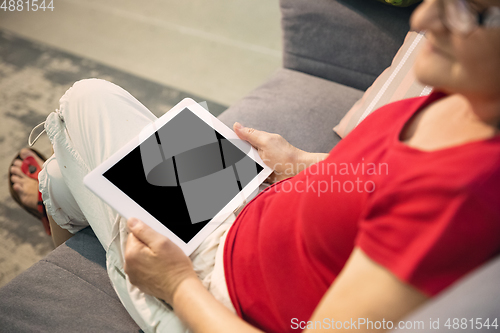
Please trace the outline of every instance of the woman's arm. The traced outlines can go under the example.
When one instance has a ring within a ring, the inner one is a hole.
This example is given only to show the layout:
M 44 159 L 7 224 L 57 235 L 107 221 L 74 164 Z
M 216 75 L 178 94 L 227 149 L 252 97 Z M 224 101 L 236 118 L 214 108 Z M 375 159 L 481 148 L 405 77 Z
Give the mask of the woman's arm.
M 278 134 L 270 133 L 245 127 L 238 123 L 234 123 L 233 129 L 240 138 L 248 142 L 257 149 L 261 158 L 274 172 L 269 178 L 269 182 L 273 183 L 286 178 L 294 176 L 310 166 L 325 159 L 329 155 L 322 153 L 310 153 L 297 148 L 293 146 Z
M 194 272 L 190 259 L 174 244 L 167 238 L 135 218 L 127 220 L 129 231 L 125 253 L 125 271 L 129 277 L 129 281 L 144 292 L 163 300 L 170 304 L 179 318 L 195 332 L 260 332 L 242 320 L 214 298 L 202 284 Z
M 382 332 L 390 328 L 393 322 L 393 328 L 397 328 L 398 321 L 427 300 L 427 296 L 411 286 L 401 281 L 388 270 L 372 260 L 360 248 L 355 248 L 340 274 L 324 296 L 312 315 L 310 321 L 332 324 L 331 319 L 342 323 L 343 330 L 347 331 L 366 332 L 373 331 Z M 378 327 L 376 322 L 381 322 L 382 328 Z M 356 327 L 349 326 L 356 321 Z M 314 331 L 308 329 L 304 332 Z
M 143 223 L 135 219 L 130 219 L 128 223 L 130 231 L 125 254 L 125 270 L 131 282 L 143 291 L 166 301 L 172 305 L 177 315 L 195 332 L 259 332 L 231 312 L 215 299 L 202 285 L 193 270 L 189 258 L 172 242 Z M 365 332 L 376 330 L 367 325 L 368 321 L 384 323 L 393 322 L 396 329 L 398 320 L 424 302 L 428 298 L 415 289 L 400 281 L 389 271 L 368 258 L 360 249 L 356 248 L 341 273 L 329 289 L 315 310 L 311 319 L 312 323 L 321 321 L 323 330 L 333 320 L 342 322 L 346 331 L 352 331 L 353 327 L 345 327 L 356 321 L 356 331 Z M 308 332 L 313 330 L 307 328 L 307 323 L 297 323 Z M 361 325 L 359 318 L 365 319 L 365 324 Z

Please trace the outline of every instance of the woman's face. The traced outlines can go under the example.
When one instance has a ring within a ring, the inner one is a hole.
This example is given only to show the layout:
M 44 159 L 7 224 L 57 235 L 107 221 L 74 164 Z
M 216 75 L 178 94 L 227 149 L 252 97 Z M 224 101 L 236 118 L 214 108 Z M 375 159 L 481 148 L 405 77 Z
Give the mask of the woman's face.
M 427 42 L 418 56 L 415 65 L 415 75 L 423 83 L 451 93 L 458 93 L 471 96 L 500 99 L 500 28 L 488 28 L 480 27 L 466 36 L 453 33 L 448 29 L 441 19 L 442 2 L 448 0 L 425 0 L 415 11 L 411 20 L 412 29 L 419 31 L 426 31 Z M 492 6 L 500 6 L 500 0 L 472 0 L 481 8 L 486 8 Z

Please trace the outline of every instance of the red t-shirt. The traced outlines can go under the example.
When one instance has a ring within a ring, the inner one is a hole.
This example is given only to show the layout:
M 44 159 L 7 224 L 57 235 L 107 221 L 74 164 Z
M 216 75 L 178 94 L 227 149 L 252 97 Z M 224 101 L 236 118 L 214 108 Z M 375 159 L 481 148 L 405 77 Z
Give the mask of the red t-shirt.
M 459 146 L 427 152 L 409 147 L 398 140 L 403 127 L 416 112 L 444 95 L 435 93 L 429 96 L 396 102 L 374 112 L 334 148 L 327 159 L 312 166 L 296 176 L 269 187 L 244 208 L 230 230 L 226 240 L 224 256 L 225 272 L 230 297 L 239 315 L 254 326 L 269 332 L 281 332 L 292 331 L 292 319 L 307 321 L 323 296 L 343 267 L 355 246 L 359 247 L 373 260 L 384 266 L 400 279 L 416 287 L 425 294 L 435 295 L 471 270 L 500 252 L 500 135 L 488 140 L 472 142 Z

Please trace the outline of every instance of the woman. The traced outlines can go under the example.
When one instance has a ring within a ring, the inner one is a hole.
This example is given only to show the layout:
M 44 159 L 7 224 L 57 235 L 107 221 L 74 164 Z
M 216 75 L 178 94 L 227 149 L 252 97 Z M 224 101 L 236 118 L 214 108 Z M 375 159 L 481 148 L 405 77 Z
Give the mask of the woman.
M 470 271 L 500 252 L 500 195 L 500 168 L 497 163 L 500 153 L 500 31 L 497 23 L 500 0 L 455 1 L 451 0 L 425 0 L 415 11 L 411 23 L 415 30 L 426 31 L 428 42 L 418 57 L 415 68 L 417 78 L 423 83 L 436 88 L 431 96 L 398 102 L 382 108 L 368 117 L 327 155 L 310 154 L 294 148 L 279 136 L 235 125 L 235 132 L 256 147 L 264 160 L 275 169 L 277 183 L 263 192 L 244 209 L 216 244 L 213 254 L 223 258 L 224 282 L 229 295 L 214 293 L 180 249 L 137 219 L 129 219 L 126 246 L 124 234 L 119 232 L 128 280 L 142 291 L 170 303 L 181 321 L 195 332 L 291 331 L 335 328 L 373 330 L 369 323 L 381 323 L 381 329 L 395 327 L 399 319 Z M 82 157 L 90 165 L 109 155 L 107 146 Z M 84 130 L 76 128 L 72 139 L 88 146 L 100 138 L 88 137 Z M 97 235 L 103 244 L 110 244 L 108 251 L 120 252 L 110 239 L 113 232 L 98 231 Z M 335 168 L 341 164 L 366 167 L 363 172 L 345 173 Z M 62 173 L 63 169 L 65 145 L 55 145 L 55 153 Z M 343 186 L 356 182 L 374 185 L 355 189 Z M 295 165 L 293 178 L 281 179 L 286 176 L 290 165 Z M 326 184 L 327 191 L 321 192 L 311 184 Z M 68 127 L 74 122 L 69 113 L 63 116 Z M 86 207 L 80 207 L 86 216 L 93 214 Z M 362 140 L 367 134 L 371 141 Z

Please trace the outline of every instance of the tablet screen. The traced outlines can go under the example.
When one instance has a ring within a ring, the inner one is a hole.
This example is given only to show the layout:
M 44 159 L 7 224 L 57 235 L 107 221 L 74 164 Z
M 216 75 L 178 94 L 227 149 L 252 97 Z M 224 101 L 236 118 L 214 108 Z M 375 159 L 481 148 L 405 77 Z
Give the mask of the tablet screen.
M 147 211 L 183 241 L 187 243 L 249 183 L 264 169 L 259 164 L 188 109 L 185 108 L 102 175 L 139 205 Z

